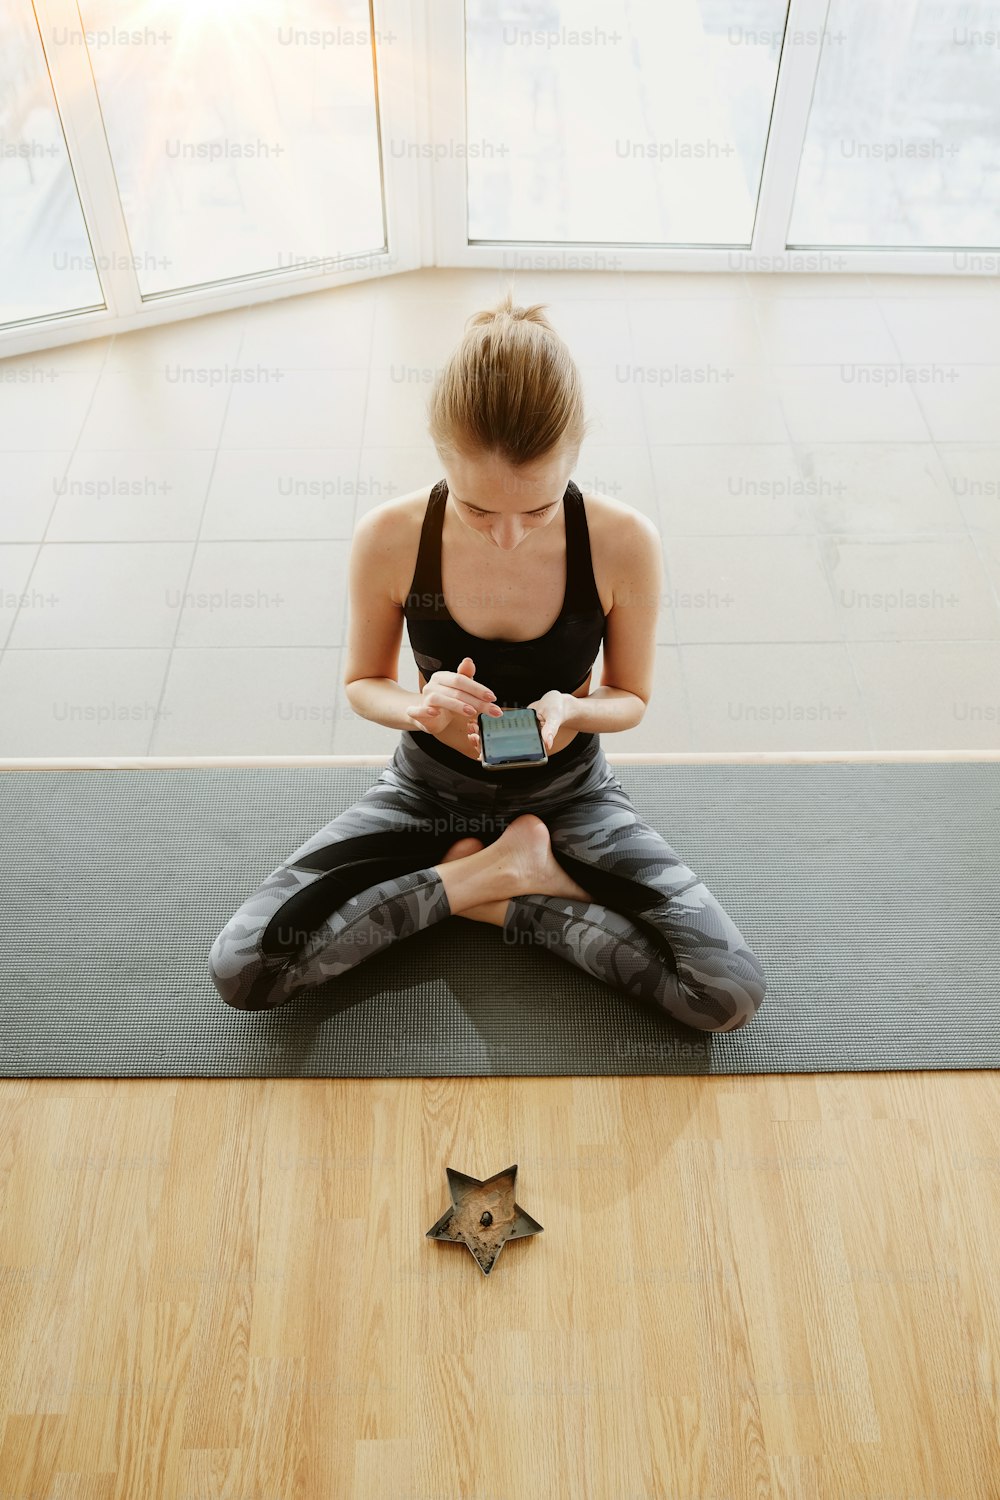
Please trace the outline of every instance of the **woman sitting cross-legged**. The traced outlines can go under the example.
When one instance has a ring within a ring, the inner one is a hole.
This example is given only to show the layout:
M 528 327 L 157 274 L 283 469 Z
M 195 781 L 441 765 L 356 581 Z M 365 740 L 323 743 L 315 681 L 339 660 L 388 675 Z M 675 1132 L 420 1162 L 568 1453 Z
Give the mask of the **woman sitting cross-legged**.
M 605 757 L 599 736 L 636 727 L 651 697 L 662 567 L 659 532 L 639 511 L 600 495 L 582 493 L 572 479 L 585 429 L 579 372 L 539 307 L 516 308 L 508 295 L 501 307 L 474 316 L 431 396 L 430 428 L 446 479 L 370 510 L 356 527 L 350 562 L 350 627 L 343 683 L 357 714 L 402 732 L 391 761 L 360 799 L 313 835 L 251 893 L 212 943 L 209 970 L 224 1002 L 241 1010 L 281 1006 L 303 987 L 338 976 L 389 944 L 452 916 L 495 924 L 508 942 L 531 941 L 623 992 L 651 1000 L 676 1019 L 703 1031 L 737 1030 L 754 1017 L 767 990 L 761 965 L 727 912 L 657 830 L 642 820 Z M 488 767 L 481 762 L 478 714 L 500 719 L 511 708 L 533 708 L 540 725 L 548 761 L 528 767 Z M 419 691 L 406 690 L 396 680 L 403 624 L 420 672 Z M 601 684 L 591 691 L 592 664 L 603 645 Z

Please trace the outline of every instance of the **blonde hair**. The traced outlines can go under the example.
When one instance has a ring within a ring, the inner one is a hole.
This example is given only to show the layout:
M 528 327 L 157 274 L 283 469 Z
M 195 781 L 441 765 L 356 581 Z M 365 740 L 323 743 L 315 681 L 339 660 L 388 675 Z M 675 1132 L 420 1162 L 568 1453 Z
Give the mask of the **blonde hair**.
M 460 344 L 436 379 L 429 401 L 429 431 L 439 453 L 446 458 L 453 453 L 473 459 L 485 454 L 496 454 L 515 468 L 547 456 L 563 442 L 576 452 L 586 431 L 581 378 L 568 349 L 541 311 L 548 304 L 515 305 L 509 289 L 500 304 L 471 316 Z

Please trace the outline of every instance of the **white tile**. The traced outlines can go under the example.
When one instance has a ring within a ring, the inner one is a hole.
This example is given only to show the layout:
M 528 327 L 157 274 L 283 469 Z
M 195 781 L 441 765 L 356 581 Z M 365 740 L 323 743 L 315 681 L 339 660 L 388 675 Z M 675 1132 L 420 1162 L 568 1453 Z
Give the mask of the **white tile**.
M 929 537 L 824 536 L 819 539 L 832 581 L 841 634 L 848 640 L 991 640 L 1000 638 L 1000 614 L 983 567 L 967 534 L 955 536 Z
M 185 588 L 170 595 L 176 607 L 182 607 L 176 642 L 177 648 L 277 646 L 331 647 L 340 644 L 346 608 L 346 565 L 350 543 L 329 539 L 325 541 L 225 541 L 199 543 Z
M 871 383 L 872 369 L 867 373 L 847 365 L 774 365 L 773 370 L 778 399 L 793 442 L 927 441 L 928 430 L 913 390 L 900 384 Z
M 1000 444 L 967 445 L 942 443 L 938 445 L 938 451 L 948 474 L 950 490 L 971 530 L 1000 531 Z
M 440 460 L 429 437 L 423 443 L 408 447 L 365 446 L 362 450 L 358 474 L 358 499 L 355 517 L 355 526 L 362 515 L 387 501 L 420 489 L 429 488 L 444 476 Z
M 978 641 L 950 642 L 924 640 L 917 642 L 852 643 L 849 648 L 871 719 L 874 747 L 880 750 L 921 749 L 925 750 L 1000 749 L 1000 644 Z
M 160 755 L 205 754 L 275 755 L 330 754 L 335 716 L 339 650 L 332 648 L 242 647 L 197 650 L 175 649 L 171 655 L 162 708 L 149 754 Z
M 694 748 L 678 647 L 670 644 L 659 644 L 656 651 L 653 685 L 646 712 L 639 725 L 627 730 L 601 735 L 601 745 L 605 752 L 628 753 L 662 753 L 686 751 Z M 600 684 L 600 666 L 596 666 L 593 679 L 594 688 Z
M 393 368 L 399 380 L 398 366 L 435 372 L 446 363 L 461 342 L 467 321 L 480 308 L 469 300 L 448 300 L 437 298 L 423 302 L 412 299 L 381 298 L 375 308 L 370 363 L 373 368 Z
M 940 367 L 945 380 L 916 387 L 916 398 L 924 414 L 928 430 L 936 441 L 954 442 L 995 443 L 1000 439 L 1000 365 L 952 365 Z
M 98 386 L 99 369 L 97 365 L 63 370 L 48 358 L 48 350 L 30 356 L 30 362 L 0 360 L 0 452 L 43 451 L 72 448 L 84 427 L 88 409 Z
M 610 264 L 592 269 L 555 266 L 539 269 L 523 266 L 511 258 L 520 252 L 505 250 L 504 266 L 492 274 L 497 276 L 500 289 L 496 297 L 497 301 L 511 287 L 516 305 L 528 306 L 538 303 L 563 303 L 571 301 L 586 303 L 625 296 L 625 280 L 623 272 Z M 560 251 L 545 250 L 540 252 L 526 251 L 527 255 L 543 254 L 548 262 L 561 255 Z M 578 252 L 569 249 L 566 253 L 567 259 L 578 257 Z M 605 253 L 596 249 L 591 254 L 595 257 L 602 257 Z M 607 253 L 608 262 L 615 258 L 613 250 Z M 484 305 L 490 305 L 492 298 L 488 297 Z
M 727 444 L 651 446 L 650 450 L 664 537 L 753 534 L 780 534 L 811 532 L 815 526 L 810 507 L 810 483 L 802 476 L 791 444 Z
M 772 262 L 777 261 L 775 269 L 747 270 L 742 276 L 748 296 L 755 300 L 797 298 L 808 299 L 837 297 L 849 300 L 873 296 L 875 279 L 862 272 L 837 271 L 841 258 L 839 251 L 832 250 L 788 250 L 783 257 L 772 257 Z M 805 267 L 818 262 L 816 271 L 787 268 L 801 265 Z M 739 264 L 734 255 L 734 265 Z
M 591 300 L 557 299 L 544 309 L 545 315 L 559 337 L 565 344 L 578 367 L 595 366 L 613 366 L 618 360 L 627 361 L 633 356 L 633 342 L 628 313 L 628 305 L 623 297 L 613 299 L 606 295 Z
M 173 592 L 182 590 L 194 548 L 190 542 L 93 542 L 89 543 L 47 543 L 42 546 L 31 578 L 30 595 L 38 600 L 38 607 L 24 608 L 19 613 L 7 645 L 19 649 L 35 648 L 170 647 L 178 613 L 170 601 Z
M 428 404 L 432 387 L 432 380 L 402 380 L 397 369 L 380 366 L 371 368 L 368 378 L 362 446 L 374 448 L 397 447 L 419 447 L 430 442 L 428 427 Z
M 106 362 L 113 341 L 110 334 L 98 339 L 77 339 L 66 344 L 56 344 L 46 350 L 35 350 L 29 354 L 9 354 L 0 358 L 0 394 L 5 384 L 37 383 L 38 375 L 16 375 L 14 371 L 30 371 L 37 366 L 78 375 L 96 374 Z
M 77 452 L 58 488 L 58 496 L 47 533 L 46 541 L 127 541 L 195 540 L 197 534 L 213 459 L 212 450 L 163 449 L 146 452 L 116 449 L 109 451 L 90 450 Z
M 696 642 L 839 641 L 842 637 L 814 536 L 728 537 L 673 537 L 666 546 L 672 601 L 680 643 Z
M 300 370 L 267 365 L 270 378 L 257 384 L 234 386 L 220 441 L 222 449 L 257 448 L 324 448 L 360 445 L 365 408 L 365 376 L 350 370 Z
M 352 535 L 359 490 L 359 450 L 350 447 L 326 449 L 316 448 L 241 449 L 221 450 L 217 456 L 201 527 L 201 540 L 337 538 Z
M 955 299 L 944 294 L 934 298 L 888 299 L 881 305 L 882 314 L 898 346 L 899 358 L 908 362 L 975 364 L 995 364 L 1000 356 L 1000 298 L 972 298 L 965 296 Z
M 700 751 L 776 751 L 865 749 L 869 744 L 864 704 L 860 697 L 845 644 L 804 644 L 790 642 L 781 644 L 685 645 L 680 650 L 692 716 L 694 748 Z
M 955 251 L 954 255 L 955 269 L 948 274 L 915 275 L 903 273 L 870 273 L 868 278 L 872 293 L 880 298 L 908 300 L 920 298 L 934 301 L 957 298 L 989 301 L 1000 295 L 1000 285 L 996 273 L 999 264 L 995 252 L 992 257 L 993 267 L 991 274 L 979 274 L 972 268 L 976 251 Z
M 372 334 L 379 297 L 376 287 L 343 286 L 321 290 L 254 306 L 247 321 L 240 353 L 240 364 L 252 367 L 259 362 L 266 366 L 277 365 L 286 369 L 367 370 L 371 359 Z
M 663 563 L 663 587 L 660 599 L 655 634 L 656 645 L 676 645 L 679 640 L 679 634 L 677 602 L 677 587 L 674 579 L 672 543 L 664 540 L 661 536 L 661 556 Z
M 221 366 L 237 364 L 243 332 L 253 309 L 242 307 L 208 315 L 197 315 L 116 334 L 106 363 L 109 370 L 126 371 L 177 364 Z
M 676 370 L 670 362 L 658 370 L 656 380 L 639 386 L 639 398 L 644 411 L 645 429 L 650 444 L 681 443 L 737 443 L 741 444 L 786 442 L 789 436 L 768 367 L 757 365 L 719 366 L 710 363 L 695 370 L 678 361 Z
M 747 279 L 743 275 L 727 273 L 664 271 L 624 271 L 622 284 L 627 300 L 638 302 L 670 298 L 682 301 L 730 299 L 744 301 L 747 297 Z
M 806 482 L 816 529 L 822 532 L 863 531 L 913 533 L 962 530 L 962 517 L 941 462 L 932 443 L 867 443 L 851 444 L 800 444 L 797 453 Z
M 675 364 L 696 367 L 723 367 L 763 363 L 768 356 L 760 334 L 754 307 L 748 299 L 691 300 L 667 299 L 659 302 L 648 298 L 632 304 L 630 311 L 635 364 L 658 370 L 665 368 L 672 372 Z
M 498 268 L 465 268 L 426 267 L 378 279 L 378 300 L 464 300 L 477 307 L 491 306 L 502 298 L 513 275 Z
M 648 448 L 645 443 L 602 445 L 585 440 L 581 447 L 579 460 L 571 477 L 583 492 L 600 494 L 638 511 L 659 524 L 659 513 Z
M 146 755 L 157 722 L 160 695 L 169 656 L 167 649 L 77 650 L 8 650 L 0 662 L 0 755 L 42 757 Z
M 756 299 L 755 309 L 768 357 L 776 363 L 793 364 L 817 364 L 851 361 L 895 362 L 899 356 L 876 300 L 868 297 L 800 297 L 791 298 L 773 297 Z
M 578 365 L 583 388 L 585 417 L 588 425 L 585 439 L 595 446 L 630 445 L 646 442 L 641 386 L 637 384 L 632 361 L 622 364 Z
M 973 545 L 975 550 L 985 567 L 988 579 L 992 588 L 994 598 L 1000 608 L 1000 530 L 982 531 L 976 529 L 973 533 Z
M 51 451 L 13 452 L 6 453 L 0 465 L 0 542 L 40 541 L 44 536 L 48 522 L 57 501 L 57 494 L 70 458 L 69 449 Z
M 225 382 L 222 368 L 176 362 L 160 367 L 144 364 L 131 369 L 107 369 L 102 375 L 80 437 L 79 447 L 84 450 L 120 450 L 189 449 L 214 448 L 217 444 L 230 391 Z M 218 375 L 220 383 L 213 387 L 208 383 Z
M 18 614 L 23 619 L 35 617 L 54 607 L 55 601 L 51 593 L 39 586 L 36 576 L 28 586 L 40 548 L 34 544 L 10 544 L 0 546 L 0 647 L 8 641 Z

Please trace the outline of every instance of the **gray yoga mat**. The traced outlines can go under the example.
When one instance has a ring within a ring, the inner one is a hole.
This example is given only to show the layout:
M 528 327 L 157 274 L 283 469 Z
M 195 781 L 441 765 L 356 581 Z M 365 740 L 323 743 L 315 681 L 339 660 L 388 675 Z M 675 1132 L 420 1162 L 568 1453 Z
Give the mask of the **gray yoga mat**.
M 1000 762 L 930 763 L 864 763 L 619 765 L 615 769 L 641 815 L 658 828 L 728 910 L 764 966 L 770 988 L 748 1027 L 715 1035 L 694 1031 L 657 1008 L 606 986 L 546 950 L 504 943 L 499 929 L 455 918 L 374 954 L 349 972 L 267 1013 L 236 1012 L 221 1002 L 206 968 L 213 937 L 262 878 L 376 781 L 379 767 L 150 769 L 0 772 L 0 1074 L 11 1077 L 641 1075 L 995 1068 L 1000 1064 Z

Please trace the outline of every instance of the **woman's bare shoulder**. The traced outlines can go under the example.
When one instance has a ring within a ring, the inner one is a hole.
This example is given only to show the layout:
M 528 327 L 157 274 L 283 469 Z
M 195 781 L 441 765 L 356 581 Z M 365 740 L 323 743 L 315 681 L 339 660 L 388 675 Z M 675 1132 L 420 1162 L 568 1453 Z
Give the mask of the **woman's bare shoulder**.
M 433 486 L 429 485 L 379 503 L 364 513 L 368 524 L 377 529 L 387 538 L 391 538 L 404 545 L 415 527 L 418 534 L 425 514 Z
M 385 581 L 390 597 L 398 604 L 409 584 L 415 564 L 422 522 L 433 485 L 429 485 L 382 502 L 368 509 L 355 525 L 355 536 L 363 529 L 367 541 L 375 545 L 369 556 L 377 556 L 377 575 Z
M 369 508 L 365 515 L 372 518 L 372 524 L 382 524 L 386 530 L 415 518 L 421 519 L 428 503 L 432 487 L 428 485 L 399 496 L 393 497 Z
M 624 502 L 597 492 L 582 492 L 591 542 L 591 554 L 595 580 L 605 614 L 609 613 L 617 596 L 633 590 L 636 571 L 649 566 L 648 558 L 653 549 L 661 546 L 660 533 L 654 522 L 642 512 Z
M 626 503 L 598 492 L 582 491 L 589 529 L 593 538 L 609 549 L 621 550 L 623 543 L 626 552 L 638 542 L 659 540 L 660 534 L 656 525 L 645 513 Z

